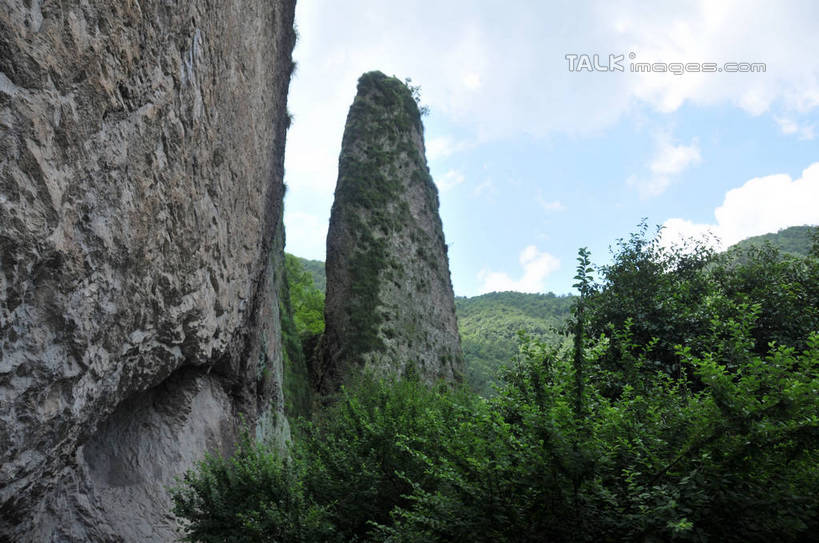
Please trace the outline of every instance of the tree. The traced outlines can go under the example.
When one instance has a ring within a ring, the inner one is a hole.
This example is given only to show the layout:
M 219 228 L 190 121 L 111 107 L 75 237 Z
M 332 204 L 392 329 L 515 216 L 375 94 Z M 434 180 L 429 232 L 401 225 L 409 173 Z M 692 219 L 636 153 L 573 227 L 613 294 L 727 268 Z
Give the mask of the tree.
M 303 267 L 298 258 L 289 254 L 285 254 L 286 273 L 290 296 L 290 301 L 297 332 L 303 337 L 320 335 L 324 330 L 324 293 L 315 287 L 312 276 Z

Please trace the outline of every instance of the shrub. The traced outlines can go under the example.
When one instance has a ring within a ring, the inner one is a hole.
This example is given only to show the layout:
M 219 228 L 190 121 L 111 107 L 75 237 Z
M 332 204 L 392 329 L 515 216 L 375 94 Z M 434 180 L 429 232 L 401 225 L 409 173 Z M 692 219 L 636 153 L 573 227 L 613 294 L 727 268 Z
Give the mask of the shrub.
M 183 541 L 207 543 L 247 543 L 332 541 L 335 534 L 326 509 L 318 505 L 305 494 L 297 464 L 265 446 L 253 443 L 246 432 L 233 455 L 229 459 L 218 455 L 209 455 L 193 470 L 187 472 L 176 487 L 171 489 L 174 515 L 184 519 L 183 530 Z

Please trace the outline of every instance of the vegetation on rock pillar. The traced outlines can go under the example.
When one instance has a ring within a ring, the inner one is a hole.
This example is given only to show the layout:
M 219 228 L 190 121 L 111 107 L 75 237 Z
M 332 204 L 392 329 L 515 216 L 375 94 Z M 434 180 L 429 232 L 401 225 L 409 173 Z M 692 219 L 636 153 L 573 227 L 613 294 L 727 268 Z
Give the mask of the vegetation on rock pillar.
M 438 196 L 423 154 L 423 127 L 417 99 L 417 89 L 379 72 L 368 72 L 359 78 L 357 94 L 348 114 L 339 161 L 339 172 L 327 241 L 327 284 L 325 310 L 326 329 L 322 341 L 323 361 L 319 373 L 319 388 L 325 393 L 332 393 L 346 378 L 365 367 L 383 374 L 400 374 L 412 365 L 428 382 L 440 378 L 453 379 L 460 374 L 461 352 L 446 250 L 438 209 Z

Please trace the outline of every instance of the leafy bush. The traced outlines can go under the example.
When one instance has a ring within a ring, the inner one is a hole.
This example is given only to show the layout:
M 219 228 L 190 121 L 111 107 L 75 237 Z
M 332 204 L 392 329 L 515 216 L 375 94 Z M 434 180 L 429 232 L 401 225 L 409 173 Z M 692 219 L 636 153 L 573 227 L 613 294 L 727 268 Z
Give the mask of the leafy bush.
M 582 412 L 577 412 L 574 360 L 539 341 L 524 346 L 525 357 L 504 376 L 505 386 L 483 411 L 462 427 L 441 456 L 424 458 L 437 481 L 415 488 L 411 507 L 394 511 L 394 524 L 380 528 L 384 541 L 767 541 L 801 541 L 817 528 L 819 477 L 817 374 L 819 367 L 819 335 L 813 334 L 807 351 L 799 354 L 782 347 L 764 359 L 750 351 L 739 377 L 727 372 L 722 352 L 700 359 L 681 349 L 683 361 L 707 386 L 694 393 L 682 379 L 674 379 L 661 372 L 637 380 L 613 400 L 600 393 L 609 375 L 595 363 L 602 346 L 589 344 Z M 733 324 L 736 344 L 748 344 L 748 322 Z
M 261 445 L 252 443 L 248 435 L 244 434 L 234 454 L 229 458 L 210 454 L 193 470 L 186 473 L 179 485 L 171 490 L 174 514 L 184 519 L 184 541 L 207 543 L 237 543 L 300 542 L 330 541 L 335 533 L 326 511 L 306 495 L 295 463 Z
M 441 453 L 441 447 L 453 439 L 453 432 L 463 420 L 468 420 L 479 407 L 479 399 L 460 390 L 451 390 L 445 385 L 430 389 L 411 374 L 408 378 L 384 381 L 363 377 L 351 387 L 343 390 L 340 397 L 316 422 L 302 425 L 293 450 L 294 457 L 305 469 L 304 485 L 311 495 L 328 510 L 334 525 L 345 541 L 364 540 L 375 524 L 390 523 L 390 513 L 397 507 L 408 506 L 408 497 L 416 486 L 425 487 L 430 482 L 423 457 L 438 457 Z
M 605 346 L 594 342 L 586 345 L 582 412 L 576 410 L 575 362 L 571 353 L 534 340 L 524 343 L 520 360 L 504 374 L 501 392 L 490 401 L 441 388 L 431 390 L 416 381 L 366 382 L 346 391 L 321 420 L 302 429 L 289 461 L 277 460 L 270 451 L 245 447 L 232 460 L 212 459 L 184 481 L 187 489 L 177 491 L 175 513 L 191 521 L 190 541 L 233 541 L 218 538 L 230 533 L 247 534 L 247 541 L 264 541 L 263 534 L 276 534 L 280 541 L 476 541 L 633 541 L 637 540 L 798 541 L 817 528 L 819 477 L 817 374 L 819 367 L 819 335 L 813 334 L 803 354 L 783 346 L 764 358 L 741 346 L 751 344 L 747 331 L 755 313 L 751 310 L 748 321 L 732 323 L 733 343 L 730 356 L 742 350 L 746 358 L 739 375 L 727 371 L 724 351 L 698 358 L 682 347 L 678 354 L 706 387 L 694 393 L 683 379 L 674 379 L 662 372 L 639 377 L 614 400 L 601 393 L 610 373 L 596 364 Z M 631 349 L 629 333 L 622 333 L 621 341 Z
M 622 371 L 631 371 L 630 362 L 622 358 L 616 332 L 628 326 L 635 343 L 650 348 L 646 353 L 647 362 L 642 370 L 650 372 L 661 370 L 676 378 L 681 376 L 681 360 L 677 354 L 677 345 L 689 346 L 695 354 L 705 356 L 714 345 L 713 323 L 742 319 L 749 305 L 759 304 L 759 312 L 749 331 L 754 340 L 752 349 L 762 357 L 769 352 L 771 342 L 804 350 L 809 333 L 819 330 L 819 258 L 784 255 L 772 245 L 755 246 L 718 255 L 703 244 L 669 248 L 663 246 L 657 234 L 651 236 L 644 222 L 627 240 L 620 240 L 611 265 L 600 267 L 601 283 L 595 286 L 588 302 L 589 336 L 606 336 L 610 342 L 609 356 L 602 361 L 608 369 L 621 371 L 613 375 L 612 389 L 616 390 L 624 385 Z M 729 359 L 727 367 L 736 369 L 737 365 Z

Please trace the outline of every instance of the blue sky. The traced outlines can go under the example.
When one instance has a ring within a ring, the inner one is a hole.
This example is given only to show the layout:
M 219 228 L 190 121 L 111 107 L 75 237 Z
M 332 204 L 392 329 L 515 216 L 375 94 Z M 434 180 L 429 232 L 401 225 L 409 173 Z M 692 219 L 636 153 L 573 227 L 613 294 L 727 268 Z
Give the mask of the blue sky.
M 665 242 L 710 231 L 725 244 L 792 225 L 819 223 L 819 57 L 819 34 L 815 30 L 819 7 L 816 2 L 685 2 L 649 7 L 642 3 L 571 3 L 475 1 L 413 2 L 302 0 L 297 7 L 298 42 L 294 54 L 298 67 L 290 88 L 289 108 L 295 118 L 287 141 L 285 220 L 289 253 L 322 260 L 344 123 L 360 73 L 375 69 L 418 83 L 430 113 L 425 119 L 427 156 L 439 193 L 455 294 L 474 295 L 495 290 L 570 293 L 577 248 L 589 246 L 594 262 L 604 263 L 615 240 L 628 235 L 644 216 L 651 225 L 665 225 Z M 634 73 L 628 63 L 765 63 L 765 73 Z M 605 65 L 611 55 L 622 55 L 623 72 L 570 71 L 566 55 L 597 55 Z

